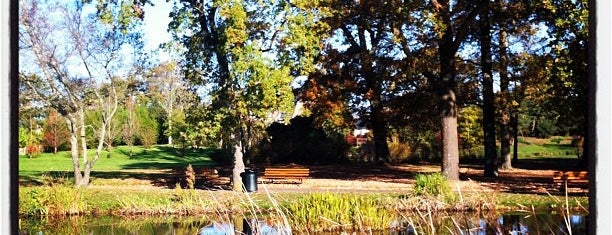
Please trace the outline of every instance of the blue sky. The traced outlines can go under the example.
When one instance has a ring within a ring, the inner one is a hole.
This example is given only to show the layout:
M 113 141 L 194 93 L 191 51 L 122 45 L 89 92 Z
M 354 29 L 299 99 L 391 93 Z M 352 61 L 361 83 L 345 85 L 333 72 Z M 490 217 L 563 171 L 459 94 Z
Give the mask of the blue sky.
M 167 31 L 167 27 L 170 20 L 169 15 L 172 8 L 172 2 L 166 2 L 166 0 L 153 0 L 152 3 L 156 6 L 151 6 L 150 4 L 146 4 L 144 8 L 145 15 L 143 27 L 144 27 L 145 49 L 149 50 L 153 50 L 159 47 L 160 44 L 169 41 L 171 37 Z M 160 60 L 162 61 L 168 59 L 167 54 L 160 50 Z

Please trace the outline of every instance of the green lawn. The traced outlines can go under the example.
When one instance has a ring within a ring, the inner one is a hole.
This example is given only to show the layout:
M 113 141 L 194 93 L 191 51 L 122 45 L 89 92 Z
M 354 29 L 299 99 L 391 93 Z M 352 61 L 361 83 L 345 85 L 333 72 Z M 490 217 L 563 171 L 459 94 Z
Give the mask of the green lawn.
M 126 146 L 117 146 L 110 152 L 104 151 L 93 168 L 97 171 L 138 170 L 139 169 L 161 169 L 182 168 L 190 164 L 194 166 L 210 166 L 215 164 L 209 156 L 212 152 L 212 149 L 185 150 L 184 157 L 181 157 L 180 150 L 169 146 L 157 146 L 147 149 L 137 146 L 134 147 L 134 153 L 132 158 L 129 158 L 129 148 Z M 19 170 L 20 174 L 26 174 L 34 172 L 72 171 L 72 161 L 69 151 L 62 151 L 57 154 L 49 153 L 43 153 L 36 157 L 30 158 L 23 156 L 19 156 Z M 88 155 L 91 160 L 94 156 L 96 151 L 90 150 Z
M 578 158 L 579 150 L 581 154 L 582 149 L 575 147 L 570 144 L 571 140 L 571 137 L 556 137 L 545 139 L 540 139 L 525 137 L 519 137 L 519 144 L 518 148 L 519 158 L 540 158 L 544 157 L 567 158 Z M 555 140 L 561 140 L 559 141 L 553 141 Z

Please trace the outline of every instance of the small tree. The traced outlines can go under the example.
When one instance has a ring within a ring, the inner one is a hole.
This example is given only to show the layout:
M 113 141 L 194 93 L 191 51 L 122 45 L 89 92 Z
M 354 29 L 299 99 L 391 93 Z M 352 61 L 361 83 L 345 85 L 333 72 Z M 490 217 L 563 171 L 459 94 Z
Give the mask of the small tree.
M 136 134 L 140 128 L 140 124 L 136 114 L 134 101 L 133 97 L 127 97 L 125 104 L 126 107 L 125 120 L 122 126 L 122 138 L 125 143 L 129 146 L 129 157 L 132 158 L 133 154 L 133 146 L 136 139 Z
M 136 117 L 138 121 L 139 127 L 136 131 L 136 135 L 138 140 L 145 148 L 149 148 L 157 143 L 158 135 L 158 124 L 155 119 L 151 115 L 151 114 L 146 106 L 136 106 Z
M 58 113 L 55 109 L 51 109 L 45 120 L 43 131 L 43 142 L 47 148 L 53 148 L 53 153 L 57 154 L 59 147 L 67 143 L 69 139 L 70 135 L 69 131 L 66 125 L 65 121 Z

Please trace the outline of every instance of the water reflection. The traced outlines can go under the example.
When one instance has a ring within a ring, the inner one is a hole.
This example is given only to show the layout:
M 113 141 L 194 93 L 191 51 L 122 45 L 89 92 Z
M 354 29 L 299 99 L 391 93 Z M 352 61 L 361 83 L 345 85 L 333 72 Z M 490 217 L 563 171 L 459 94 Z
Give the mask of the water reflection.
M 432 219 L 429 224 L 412 222 L 409 218 L 404 217 L 406 222 L 402 229 L 394 234 L 399 235 L 426 234 L 462 234 L 477 235 L 500 234 L 522 235 L 527 234 L 586 234 L 586 215 L 575 214 L 565 217 L 561 214 L 545 213 L 508 213 L 494 216 L 480 215 L 453 214 L 449 215 L 437 215 L 438 218 Z
M 213 223 L 207 226 L 205 226 L 199 231 L 198 235 L 220 235 L 235 234 L 235 233 L 247 235 L 290 235 L 292 230 L 268 224 L 268 222 L 262 220 L 254 219 L 248 220 L 244 219 L 239 223 L 235 224 L 227 223 Z
M 288 235 L 296 232 L 279 223 L 274 221 L 259 219 L 245 219 L 241 217 L 214 218 L 206 217 L 136 217 L 132 218 L 118 217 L 71 217 L 63 219 L 21 219 L 20 224 L 20 234 L 26 235 L 33 234 L 39 235 L 50 234 L 128 234 L 132 235 L 165 234 L 178 235 L 182 234 L 215 235 L 233 235 L 237 234 L 258 235 Z M 404 213 L 398 215 L 397 220 L 393 222 L 387 230 L 374 232 L 371 234 L 398 235 L 425 234 L 460 234 L 473 235 L 506 234 L 518 235 L 529 234 L 570 234 L 569 229 L 571 229 L 571 234 L 586 234 L 586 215 L 576 214 L 566 217 L 559 214 L 547 213 L 512 213 L 489 215 L 483 214 L 461 213 L 432 214 Z M 340 234 L 338 231 L 325 233 L 319 232 L 304 232 L 311 234 Z

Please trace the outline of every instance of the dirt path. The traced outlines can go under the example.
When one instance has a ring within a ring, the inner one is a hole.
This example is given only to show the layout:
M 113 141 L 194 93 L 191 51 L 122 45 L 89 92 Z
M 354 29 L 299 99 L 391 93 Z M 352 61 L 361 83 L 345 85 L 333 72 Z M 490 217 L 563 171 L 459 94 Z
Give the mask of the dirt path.
M 259 189 L 274 192 L 389 192 L 408 192 L 412 190 L 414 182 L 414 176 L 420 173 L 437 172 L 441 169 L 439 165 L 423 163 L 418 165 L 410 164 L 381 165 L 369 164 L 335 165 L 311 165 L 303 166 L 310 169 L 311 177 L 307 179 L 301 184 L 291 183 L 258 184 Z M 460 169 L 461 175 L 461 180 L 452 184 L 461 191 L 490 191 L 535 194 L 563 194 L 564 192 L 555 186 L 551 179 L 554 172 L 562 170 L 581 170 L 581 168 L 571 164 L 554 163 L 550 165 L 543 164 L 539 165 L 540 169 L 529 169 L 525 167 L 499 171 L 498 178 L 484 178 L 481 166 L 470 164 L 462 164 Z M 214 169 L 195 169 L 204 173 L 197 180 L 196 187 L 202 189 L 229 189 L 229 181 L 231 170 L 227 168 L 218 168 Z M 177 170 L 174 174 L 155 172 L 156 179 L 148 179 L 150 187 L 173 188 L 177 183 L 182 181 L 181 171 Z M 589 193 L 587 188 L 571 188 L 567 191 L 572 195 L 580 195 L 585 196 Z M 258 167 L 261 176 L 264 167 Z M 522 162 L 530 167 L 533 163 Z M 147 181 L 146 176 L 142 180 Z

